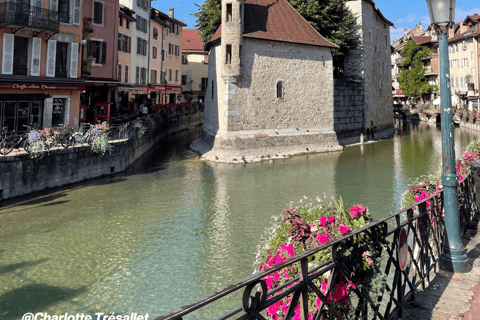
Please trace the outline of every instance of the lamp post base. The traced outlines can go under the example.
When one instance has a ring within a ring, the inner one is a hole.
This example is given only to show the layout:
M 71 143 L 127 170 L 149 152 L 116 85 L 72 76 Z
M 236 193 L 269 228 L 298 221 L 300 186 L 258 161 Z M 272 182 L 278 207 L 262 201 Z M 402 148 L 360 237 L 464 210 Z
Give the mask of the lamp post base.
M 440 269 L 445 271 L 452 272 L 463 273 L 467 273 L 473 269 L 467 258 L 465 250 L 453 250 L 444 247 L 442 250 L 439 261 Z

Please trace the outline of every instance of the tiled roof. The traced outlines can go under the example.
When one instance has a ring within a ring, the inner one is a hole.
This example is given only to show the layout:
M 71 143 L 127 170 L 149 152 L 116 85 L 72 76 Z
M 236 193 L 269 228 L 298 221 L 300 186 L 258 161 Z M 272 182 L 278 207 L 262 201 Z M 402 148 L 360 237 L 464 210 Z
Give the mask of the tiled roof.
M 480 21 L 480 15 L 479 15 L 476 13 L 472 14 L 474 15 L 468 15 L 465 19 L 463 24 L 465 25 L 469 21 L 475 22 Z
M 452 37 L 448 38 L 448 39 L 449 44 L 451 42 L 455 42 L 461 40 L 467 39 L 468 38 L 464 35 L 466 34 L 457 34 Z M 473 35 L 473 33 L 469 32 L 470 35 Z
M 328 41 L 322 36 L 285 0 L 246 0 L 244 4 L 244 28 L 243 37 L 284 42 L 304 44 L 318 46 L 335 48 L 339 47 Z M 221 34 L 220 27 L 211 39 L 207 42 L 207 46 L 220 38 Z
M 182 32 L 182 51 L 195 51 L 202 52 L 204 51 L 203 44 L 199 35 L 197 29 L 183 29 Z
M 432 38 L 431 36 L 412 36 L 411 39 L 416 45 L 420 45 L 431 42 Z

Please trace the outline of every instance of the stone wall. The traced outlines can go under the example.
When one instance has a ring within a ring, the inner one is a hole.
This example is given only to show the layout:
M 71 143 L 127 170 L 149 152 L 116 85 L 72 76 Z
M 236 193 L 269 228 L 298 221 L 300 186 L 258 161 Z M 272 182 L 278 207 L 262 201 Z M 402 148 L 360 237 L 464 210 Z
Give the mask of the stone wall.
M 390 26 L 378 13 L 370 1 L 362 0 L 350 0 L 345 3 L 356 16 L 358 25 L 362 28 L 358 31 L 359 37 L 359 42 L 357 46 L 351 50 L 345 60 L 345 76 L 364 81 L 364 88 L 365 96 L 364 100 L 365 106 L 365 130 L 369 132 L 373 131 L 378 132 L 393 127 L 393 114 L 391 80 L 390 32 Z
M 364 115 L 364 92 L 363 83 L 359 81 L 343 79 L 335 79 L 334 88 L 334 129 L 341 144 L 346 144 L 358 142 L 360 141 L 360 136 L 364 131 L 364 126 L 365 122 Z
M 184 130 L 191 126 L 200 125 L 204 114 L 199 112 L 191 115 L 180 116 L 172 118 L 167 125 L 156 125 L 153 121 L 148 125 L 149 129 L 143 139 L 117 140 L 111 143 L 113 147 L 111 154 L 106 153 L 103 157 L 93 153 L 88 145 L 65 149 L 61 147 L 50 150 L 50 155 L 46 155 L 41 159 L 30 159 L 26 151 L 14 155 L 0 156 L 0 171 L 2 175 L 0 182 L 0 200 L 6 199 L 50 188 L 62 186 L 119 172 L 124 171 L 140 157 L 168 134 Z

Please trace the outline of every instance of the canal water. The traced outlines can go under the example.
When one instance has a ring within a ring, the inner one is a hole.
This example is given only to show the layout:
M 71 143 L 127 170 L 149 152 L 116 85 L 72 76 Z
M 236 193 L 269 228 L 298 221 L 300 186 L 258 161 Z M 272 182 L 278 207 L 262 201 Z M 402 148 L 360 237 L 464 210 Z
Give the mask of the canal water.
M 346 204 L 364 203 L 376 219 L 400 209 L 400 197 L 407 185 L 420 175 L 432 172 L 440 167 L 441 141 L 440 129 L 433 125 L 418 124 L 399 132 L 392 138 L 367 144 L 346 147 L 343 152 L 301 155 L 285 159 L 253 164 L 233 164 L 211 163 L 195 160 L 196 154 L 188 148 L 191 140 L 199 136 L 200 128 L 179 134 L 158 145 L 130 168 L 127 172 L 12 201 L 4 201 L 0 210 L 0 320 L 19 320 L 25 312 L 43 312 L 53 315 L 83 313 L 90 316 L 98 312 L 124 314 L 149 314 L 151 318 L 168 312 L 251 274 L 257 244 L 272 215 L 281 214 L 291 201 L 315 201 L 316 196 L 325 197 L 341 195 Z M 187 319 L 214 319 L 218 312 L 229 311 L 241 301 L 230 299 Z M 480 132 L 457 128 L 455 132 L 457 157 L 471 140 L 479 136 Z

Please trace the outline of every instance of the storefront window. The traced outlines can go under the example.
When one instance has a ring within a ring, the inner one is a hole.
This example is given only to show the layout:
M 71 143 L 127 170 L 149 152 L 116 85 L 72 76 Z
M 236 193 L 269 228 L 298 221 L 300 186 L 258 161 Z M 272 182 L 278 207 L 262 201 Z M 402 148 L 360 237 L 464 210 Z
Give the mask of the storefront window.
M 52 112 L 52 126 L 58 126 L 62 124 L 64 124 L 64 119 L 65 111 L 66 99 L 62 98 L 55 98 L 53 99 Z
M 41 127 L 41 120 L 42 106 L 42 102 L 40 101 L 32 101 L 31 104 L 31 112 L 29 121 L 31 126 L 36 129 L 40 129 Z
M 7 129 L 9 131 L 14 131 L 15 129 L 15 122 L 16 108 L 17 102 L 15 101 L 5 101 L 4 106 L 4 125 Z

